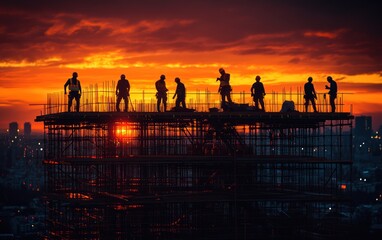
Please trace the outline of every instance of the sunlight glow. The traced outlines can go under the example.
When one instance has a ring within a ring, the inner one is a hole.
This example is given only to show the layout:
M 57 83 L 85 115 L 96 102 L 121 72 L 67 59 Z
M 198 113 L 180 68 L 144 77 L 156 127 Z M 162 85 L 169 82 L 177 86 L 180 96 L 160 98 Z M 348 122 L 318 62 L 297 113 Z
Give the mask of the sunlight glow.
M 118 138 L 122 138 L 129 137 L 133 135 L 133 131 L 129 123 L 116 123 L 115 128 L 114 126 L 115 132 L 115 136 Z

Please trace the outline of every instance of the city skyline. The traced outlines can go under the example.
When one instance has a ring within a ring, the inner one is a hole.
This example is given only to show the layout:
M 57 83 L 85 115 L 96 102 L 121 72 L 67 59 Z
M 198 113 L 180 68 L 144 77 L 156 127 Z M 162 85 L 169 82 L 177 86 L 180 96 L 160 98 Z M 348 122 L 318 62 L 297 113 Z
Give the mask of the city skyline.
M 267 92 L 300 89 L 310 75 L 318 93 L 325 93 L 326 78 L 329 74 L 338 83 L 339 93 L 346 93 L 345 104 L 351 107 L 355 115 L 373 116 L 373 129 L 377 129 L 382 123 L 381 103 L 379 97 L 381 91 L 382 59 L 382 33 L 379 20 L 380 3 L 356 1 L 218 1 L 132 1 L 115 1 L 107 4 L 102 1 L 68 1 L 51 4 L 45 1 L 3 1 L 0 5 L 1 28 L 0 81 L 0 129 L 6 129 L 10 122 L 31 122 L 33 131 L 43 127 L 34 122 L 35 117 L 41 114 L 42 106 L 29 104 L 45 104 L 48 92 L 62 92 L 65 81 L 76 71 L 83 86 L 110 81 L 117 81 L 123 73 L 132 85 L 132 91 L 154 91 L 154 84 L 161 74 L 166 74 L 169 91 L 175 91 L 174 77 L 180 77 L 189 91 L 204 90 L 216 91 L 218 84 L 215 80 L 221 67 L 231 74 L 231 83 L 235 92 L 248 91 L 257 74 L 261 76 Z M 253 103 L 249 97 L 246 102 Z

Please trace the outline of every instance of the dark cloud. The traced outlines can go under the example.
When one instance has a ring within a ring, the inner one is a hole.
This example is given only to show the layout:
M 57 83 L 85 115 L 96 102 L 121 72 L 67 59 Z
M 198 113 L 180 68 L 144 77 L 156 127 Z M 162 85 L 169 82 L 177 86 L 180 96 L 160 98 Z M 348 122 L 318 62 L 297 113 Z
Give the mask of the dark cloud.
M 214 1 L 210 0 L 198 1 L 157 1 L 153 0 L 133 1 L 124 1 L 120 0 L 107 2 L 98 0 L 66 1 L 17 1 L 5 0 L 0 3 L 0 19 L 3 24 L 0 28 L 0 61 L 17 60 L 32 60 L 52 56 L 59 56 L 75 60 L 79 51 L 83 55 L 99 50 L 121 48 L 128 52 L 153 52 L 163 50 L 182 52 L 201 52 L 217 50 L 234 49 L 237 55 L 252 55 L 263 54 L 289 57 L 291 64 L 315 61 L 332 59 L 330 69 L 338 73 L 353 74 L 381 72 L 382 66 L 382 28 L 379 11 L 381 4 L 376 1 L 283 1 L 279 0 L 267 1 Z
M 288 61 L 290 63 L 297 64 L 301 62 L 301 59 L 299 58 L 293 58 Z

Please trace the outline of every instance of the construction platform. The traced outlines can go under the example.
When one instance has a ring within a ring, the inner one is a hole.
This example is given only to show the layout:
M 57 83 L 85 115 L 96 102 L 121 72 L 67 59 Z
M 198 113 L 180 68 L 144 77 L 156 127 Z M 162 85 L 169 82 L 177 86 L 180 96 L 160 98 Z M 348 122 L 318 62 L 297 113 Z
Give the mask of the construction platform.
M 291 127 L 298 124 L 313 124 L 333 120 L 347 120 L 355 118 L 349 113 L 343 112 L 335 113 L 291 112 L 263 112 L 259 111 L 235 112 L 174 112 L 169 111 L 167 112 L 65 112 L 36 116 L 35 122 L 53 122 L 61 124 L 73 124 L 80 123 L 84 121 L 91 122 L 107 123 L 111 121 L 149 122 L 176 122 L 180 120 L 198 120 L 203 119 L 211 122 L 216 121 L 231 122 L 234 124 L 259 123 L 279 124 L 292 125 Z
M 64 112 L 37 116 L 36 121 L 45 123 L 45 145 L 44 158 L 48 237 L 63 239 L 104 239 L 108 237 L 115 239 L 266 239 L 282 236 L 286 239 L 309 239 L 308 235 L 317 236 L 342 237 L 346 235 L 345 226 L 348 220 L 346 213 L 349 201 L 352 160 L 352 133 L 353 117 L 350 113 L 256 112 L 233 112 Z

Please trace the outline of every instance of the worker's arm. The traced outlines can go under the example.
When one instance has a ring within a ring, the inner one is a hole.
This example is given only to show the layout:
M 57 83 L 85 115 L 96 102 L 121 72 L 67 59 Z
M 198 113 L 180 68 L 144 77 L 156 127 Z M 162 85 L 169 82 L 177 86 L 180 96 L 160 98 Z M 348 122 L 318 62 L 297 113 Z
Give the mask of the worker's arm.
M 67 81 L 64 85 L 64 94 L 68 94 L 66 92 L 66 88 L 70 83 L 70 82 L 68 79 Z

